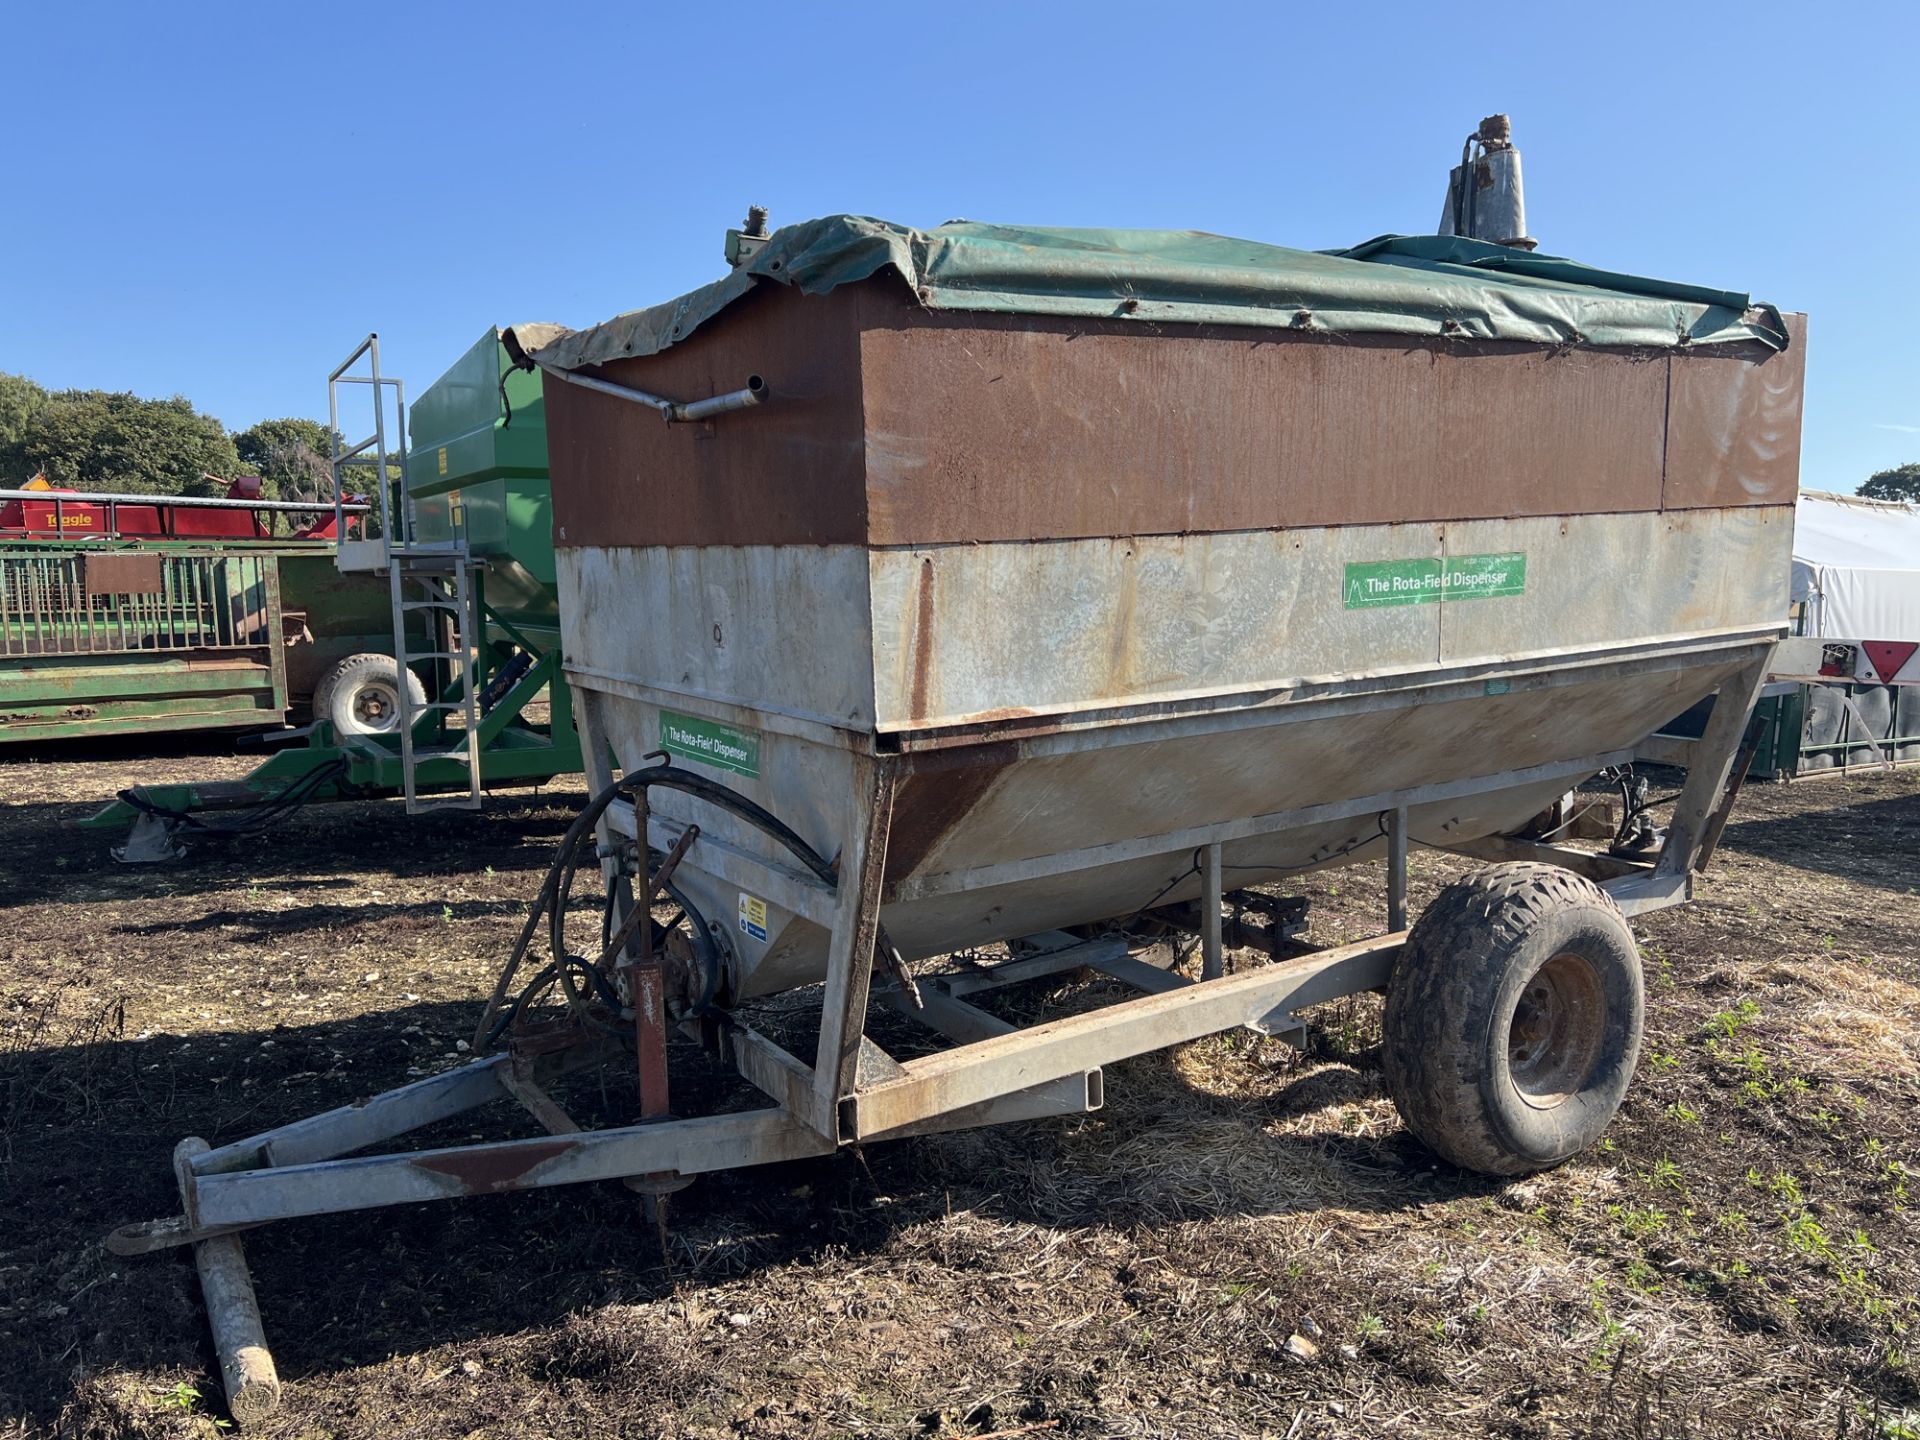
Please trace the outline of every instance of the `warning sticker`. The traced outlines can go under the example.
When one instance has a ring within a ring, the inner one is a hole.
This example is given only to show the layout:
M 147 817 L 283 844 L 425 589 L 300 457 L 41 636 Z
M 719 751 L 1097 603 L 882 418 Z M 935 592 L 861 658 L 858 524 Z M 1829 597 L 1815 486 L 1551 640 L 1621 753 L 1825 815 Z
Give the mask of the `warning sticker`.
M 768 939 L 767 922 L 767 906 L 764 900 L 741 891 L 738 901 L 738 922 L 740 930 L 754 940 L 764 942 Z

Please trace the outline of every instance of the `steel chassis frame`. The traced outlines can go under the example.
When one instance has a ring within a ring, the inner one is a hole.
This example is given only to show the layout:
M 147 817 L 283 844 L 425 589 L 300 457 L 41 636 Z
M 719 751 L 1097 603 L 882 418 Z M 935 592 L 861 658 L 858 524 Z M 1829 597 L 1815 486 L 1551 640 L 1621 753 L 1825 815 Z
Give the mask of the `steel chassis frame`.
M 618 1178 L 655 1190 L 700 1173 L 829 1154 L 843 1145 L 1099 1109 L 1105 1065 L 1237 1027 L 1274 1035 L 1298 1030 L 1301 1008 L 1386 985 L 1407 933 L 1407 811 L 1414 805 L 1565 776 L 1569 783 L 1633 756 L 1628 750 L 1235 821 L 1020 863 L 1061 872 L 1140 854 L 1198 848 L 1202 856 L 1201 978 L 1193 981 L 1134 957 L 1120 938 L 1082 939 L 1056 931 L 1015 942 L 1013 959 L 990 967 L 947 971 L 908 985 L 875 982 L 873 960 L 899 756 L 857 754 L 836 885 L 700 834 L 701 864 L 828 928 L 831 941 L 817 1045 L 810 1063 L 744 1024 L 708 1025 L 707 1038 L 772 1104 L 743 1112 L 582 1131 L 543 1088 L 544 1081 L 607 1058 L 604 1046 L 493 1055 L 373 1097 L 216 1148 L 189 1138 L 175 1151 L 182 1214 L 117 1230 L 106 1242 L 117 1254 L 193 1245 L 232 1413 L 242 1423 L 268 1413 L 279 1392 L 237 1234 L 279 1219 Z M 1371 812 L 1386 817 L 1387 927 L 1382 934 L 1227 976 L 1222 955 L 1220 846 L 1227 841 Z M 1721 687 L 1657 858 L 1641 863 L 1525 840 L 1488 839 L 1446 847 L 1471 856 L 1559 863 L 1596 879 L 1629 916 L 1684 902 L 1713 848 L 1740 783 L 1739 755 L 1772 648 L 1766 643 Z M 983 990 L 1080 967 L 1095 969 L 1142 992 L 1134 998 L 1028 1028 L 1016 1028 L 966 999 Z M 500 1098 L 516 1100 L 548 1133 L 538 1137 L 415 1151 L 355 1154 Z M 905 1011 L 955 1044 L 901 1063 L 864 1033 L 871 1000 Z M 575 713 L 592 794 L 615 781 L 597 692 L 576 687 Z M 598 826 L 603 872 L 625 907 L 634 903 L 619 855 L 641 828 L 634 804 L 617 801 Z M 687 826 L 649 814 L 647 839 L 663 851 L 686 839 Z M 934 879 L 960 889 L 1008 866 Z

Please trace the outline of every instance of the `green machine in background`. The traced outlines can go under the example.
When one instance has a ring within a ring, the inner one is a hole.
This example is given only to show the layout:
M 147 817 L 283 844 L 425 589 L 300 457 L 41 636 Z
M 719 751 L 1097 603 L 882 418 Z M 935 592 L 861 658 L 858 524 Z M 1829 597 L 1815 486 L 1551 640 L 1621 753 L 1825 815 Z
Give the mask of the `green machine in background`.
M 480 566 L 480 581 L 499 636 L 548 652 L 559 640 L 545 412 L 541 373 L 513 367 L 496 329 L 490 329 L 413 404 L 409 417 L 413 437 L 405 473 L 414 539 L 429 544 L 462 544 Z
M 175 858 L 187 833 L 250 833 L 303 804 L 336 799 L 404 795 L 409 811 L 478 807 L 485 790 L 538 783 L 581 770 L 580 751 L 561 665 L 542 379 L 538 372 L 515 368 L 491 327 L 408 411 L 401 382 L 380 372 L 378 336 L 371 336 L 331 375 L 339 571 L 385 578 L 390 604 L 392 655 L 409 681 L 396 687 L 392 662 L 340 677 L 347 707 L 378 715 L 385 704 L 395 709 L 383 732 L 353 733 L 323 715 L 307 728 L 271 738 L 289 742 L 241 781 L 139 786 L 82 823 L 97 828 L 133 825 L 127 843 L 114 853 L 127 862 Z M 357 444 L 339 439 L 343 401 L 371 399 L 373 433 Z M 353 477 L 364 474 L 376 501 L 356 527 Z
M 0 747 L 116 735 L 282 726 L 290 710 L 325 712 L 335 675 L 348 657 L 383 663 L 392 682 L 392 660 L 366 652 L 386 649 L 389 618 L 385 587 L 335 568 L 334 515 L 312 505 L 260 499 L 257 482 L 236 481 L 223 498 L 162 496 L 56 490 L 37 478 L 27 489 L 0 490 Z

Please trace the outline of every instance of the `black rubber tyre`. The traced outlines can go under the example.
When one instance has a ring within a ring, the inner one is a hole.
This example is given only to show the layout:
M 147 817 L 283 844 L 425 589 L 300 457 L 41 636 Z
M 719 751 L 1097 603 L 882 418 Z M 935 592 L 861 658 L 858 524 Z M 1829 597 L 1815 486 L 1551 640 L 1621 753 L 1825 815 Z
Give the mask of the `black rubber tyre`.
M 1448 886 L 1416 923 L 1392 973 L 1383 1023 L 1383 1065 L 1387 1086 L 1406 1125 L 1440 1156 L 1463 1168 L 1496 1175 L 1526 1174 L 1560 1164 L 1597 1142 L 1617 1111 L 1633 1075 L 1643 1030 L 1643 979 L 1633 936 L 1615 903 L 1595 883 L 1557 866 L 1520 862 L 1492 865 Z
M 314 719 L 330 721 L 337 734 L 351 735 L 392 733 L 398 726 L 400 669 L 393 657 L 368 651 L 346 656 L 317 685 L 311 702 Z M 408 670 L 405 677 L 412 704 L 416 708 L 426 704 L 425 688 L 417 675 Z

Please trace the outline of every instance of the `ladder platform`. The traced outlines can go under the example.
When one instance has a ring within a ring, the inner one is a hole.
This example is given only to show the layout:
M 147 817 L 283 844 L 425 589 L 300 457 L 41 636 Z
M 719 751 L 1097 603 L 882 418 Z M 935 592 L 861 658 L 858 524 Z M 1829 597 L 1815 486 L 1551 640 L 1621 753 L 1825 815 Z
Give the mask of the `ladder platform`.
M 338 436 L 342 385 L 370 385 L 374 416 L 373 434 L 349 449 L 336 439 L 332 456 L 336 502 L 349 489 L 349 467 L 368 458 L 385 479 L 390 456 L 398 458 L 401 504 L 392 503 L 388 486 L 379 487 L 381 534 L 338 546 L 341 568 L 387 574 L 394 659 L 404 673 L 415 661 L 428 661 L 438 674 L 440 695 L 457 694 L 458 698 L 411 705 L 402 694 L 399 757 L 403 793 L 409 814 L 432 809 L 479 809 L 482 773 L 477 732 L 481 721 L 477 698 L 484 661 L 474 646 L 484 646 L 486 634 L 474 559 L 463 532 L 447 539 L 420 539 L 408 475 L 407 414 L 402 383 L 381 374 L 378 336 L 372 336 L 329 380 L 330 419 Z M 417 767 L 437 760 L 464 766 L 466 794 L 439 792 L 431 804 L 421 801 Z M 416 717 L 449 715 L 455 711 L 463 718 L 457 731 L 450 725 L 435 738 L 443 747 L 450 732 L 460 734 L 461 742 L 450 748 L 416 749 L 413 734 Z M 346 374 L 364 354 L 367 358 L 366 374 Z M 410 636 L 413 615 L 433 612 Z M 409 652 L 410 637 L 436 648 Z M 389 430 L 389 402 L 394 423 Z M 389 433 L 397 443 L 389 450 Z

